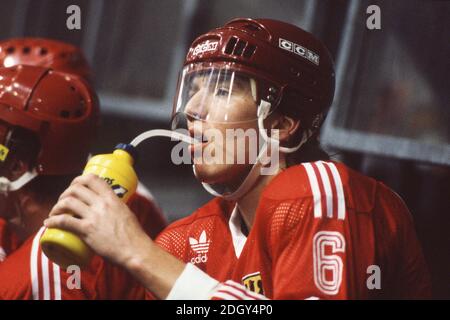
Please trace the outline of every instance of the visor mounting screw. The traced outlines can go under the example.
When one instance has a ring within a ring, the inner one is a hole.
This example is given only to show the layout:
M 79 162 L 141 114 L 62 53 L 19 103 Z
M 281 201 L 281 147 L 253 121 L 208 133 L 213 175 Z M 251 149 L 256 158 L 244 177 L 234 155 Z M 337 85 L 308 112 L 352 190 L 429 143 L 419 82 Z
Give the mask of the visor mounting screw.
M 301 76 L 301 72 L 296 70 L 295 68 L 291 68 L 290 70 L 293 75 L 297 77 L 300 77 Z
M 273 103 L 275 100 L 274 96 L 270 94 L 266 97 L 266 98 L 268 102 Z
M 269 93 L 274 94 L 278 91 L 277 90 L 275 87 L 270 87 L 269 89 Z

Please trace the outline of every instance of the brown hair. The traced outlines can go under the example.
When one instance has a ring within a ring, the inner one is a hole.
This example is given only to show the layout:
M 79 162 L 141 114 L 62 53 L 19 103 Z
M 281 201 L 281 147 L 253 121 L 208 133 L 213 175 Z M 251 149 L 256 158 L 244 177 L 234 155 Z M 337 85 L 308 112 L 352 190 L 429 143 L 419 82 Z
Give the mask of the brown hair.
M 26 162 L 30 168 L 35 167 L 40 150 L 40 143 L 38 137 L 32 132 L 26 129 L 19 127 L 13 127 L 11 137 L 8 143 L 8 148 L 12 150 L 10 158 L 8 161 L 15 161 L 20 160 Z M 25 187 L 28 191 L 33 193 L 38 199 L 43 200 L 49 199 L 53 201 L 57 200 L 58 196 L 66 189 L 75 176 L 76 175 L 59 175 L 57 176 L 39 176 L 34 179 Z
M 317 129 L 309 139 L 296 151 L 287 155 L 287 165 L 291 166 L 305 162 L 311 162 L 321 160 L 330 160 L 330 156 L 321 148 L 319 137 L 320 133 L 320 129 Z M 281 114 L 291 118 L 300 120 L 300 128 L 290 140 L 289 143 L 291 147 L 297 145 L 301 140 L 304 132 L 303 128 L 309 128 L 313 127 L 313 122 L 317 115 L 312 113 L 308 110 L 300 106 L 297 108 L 288 107 L 282 100 L 278 108 L 278 109 Z M 301 96 L 296 95 L 298 101 L 302 101 Z M 295 95 L 295 93 L 289 92 L 287 94 Z
M 330 157 L 326 151 L 321 147 L 320 142 L 318 137 L 318 133 L 312 136 L 309 140 L 296 151 L 292 153 L 287 155 L 287 163 L 288 167 L 296 165 L 305 162 L 311 162 L 321 160 L 325 161 L 330 160 Z M 299 139 L 296 141 L 300 141 L 300 137 Z

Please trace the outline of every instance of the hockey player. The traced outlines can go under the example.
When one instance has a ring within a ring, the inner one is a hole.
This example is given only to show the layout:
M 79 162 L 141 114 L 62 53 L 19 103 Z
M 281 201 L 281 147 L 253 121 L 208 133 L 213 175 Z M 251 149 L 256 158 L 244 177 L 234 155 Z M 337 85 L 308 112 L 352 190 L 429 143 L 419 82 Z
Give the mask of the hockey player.
M 45 39 L 15 39 L 0 44 L 0 61 L 7 66 L 21 63 L 54 66 L 66 72 L 53 72 L 46 68 L 34 68 L 23 66 L 1 69 L 0 104 L 3 108 L 0 114 L 0 142 L 3 155 L 0 167 L 2 194 L 0 198 L 0 277 L 0 299 L 123 299 L 144 298 L 144 289 L 130 278 L 126 272 L 96 256 L 87 270 L 73 270 L 69 273 L 50 262 L 40 250 L 39 241 L 43 229 L 39 230 L 43 220 L 61 192 L 82 169 L 87 159 L 89 147 L 94 138 L 99 116 L 96 97 L 88 84 L 78 77 L 89 78 L 90 70 L 80 50 L 67 44 Z M 155 237 L 165 225 L 165 220 L 153 202 L 137 193 L 129 202 L 130 207 L 136 214 L 142 226 L 151 237 Z M 81 119 L 77 125 L 75 119 Z M 75 282 L 70 285 L 69 279 Z M 90 106 L 85 106 L 89 100 Z
M 249 129 L 259 133 L 257 144 L 270 151 L 270 161 L 263 160 L 260 153 L 253 164 L 249 148 L 244 148 L 246 163 L 194 161 L 194 173 L 203 186 L 217 197 L 190 215 L 172 224 L 153 242 L 140 229 L 130 210 L 116 199 L 106 183 L 93 175 L 76 178 L 52 210 L 50 218 L 45 221 L 45 226 L 63 228 L 77 233 L 98 253 L 125 267 L 158 298 L 180 299 L 341 299 L 398 298 L 426 298 L 430 296 L 430 283 L 425 263 L 410 214 L 402 200 L 385 185 L 333 161 L 320 149 L 317 138 L 320 127 L 333 99 L 335 79 L 332 59 L 324 45 L 309 33 L 290 24 L 268 19 L 236 19 L 197 38 L 190 47 L 180 78 L 174 108 L 176 125 L 180 116 L 185 117 L 191 135 L 202 137 L 190 146 L 195 159 L 200 151 L 211 155 L 232 154 L 228 144 L 237 140 L 236 136 L 219 139 L 206 133 L 211 129 L 223 133 L 227 130 Z M 271 165 L 276 165 L 271 174 L 262 174 Z M 117 229 L 123 230 L 119 235 L 112 237 Z M 64 214 L 71 211 L 77 218 Z
M 82 51 L 77 47 L 71 44 L 51 39 L 41 38 L 26 37 L 24 38 L 14 38 L 0 42 L 0 67 L 9 67 L 21 64 L 46 67 L 80 76 L 92 84 L 93 78 L 93 73 Z M 136 195 L 134 196 L 133 201 L 137 205 L 144 207 L 150 206 L 153 213 L 149 219 L 154 221 L 154 226 L 152 234 L 156 234 L 166 223 L 165 219 L 160 211 L 155 204 L 152 195 L 143 184 L 139 183 Z

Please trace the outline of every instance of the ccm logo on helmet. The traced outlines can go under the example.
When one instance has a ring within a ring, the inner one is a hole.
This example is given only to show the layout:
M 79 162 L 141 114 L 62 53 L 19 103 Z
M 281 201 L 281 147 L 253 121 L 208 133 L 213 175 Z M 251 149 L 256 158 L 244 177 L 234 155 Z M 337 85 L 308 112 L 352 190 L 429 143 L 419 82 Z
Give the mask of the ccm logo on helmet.
M 308 60 L 317 65 L 319 65 L 319 55 L 312 51 L 302 46 L 288 40 L 287 40 L 280 38 L 279 41 L 279 47 L 283 49 L 294 53 Z
M 199 44 L 194 48 L 193 55 L 196 55 L 201 54 L 208 51 L 214 51 L 216 50 L 218 45 L 218 41 L 211 41 L 211 42 L 208 40 Z

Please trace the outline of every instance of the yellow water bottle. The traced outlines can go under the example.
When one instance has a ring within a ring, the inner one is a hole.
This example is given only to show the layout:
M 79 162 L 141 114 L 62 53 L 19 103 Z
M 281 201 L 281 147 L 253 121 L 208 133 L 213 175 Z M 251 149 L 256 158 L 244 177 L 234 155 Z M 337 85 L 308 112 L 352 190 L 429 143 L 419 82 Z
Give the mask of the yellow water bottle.
M 83 175 L 91 173 L 103 178 L 111 187 L 119 198 L 126 202 L 136 190 L 138 182 L 137 176 L 133 167 L 134 161 L 136 156 L 134 147 L 129 144 L 118 144 L 112 154 L 103 154 L 92 157 L 88 162 L 83 172 Z M 79 237 L 68 231 L 53 228 L 49 228 L 44 233 L 40 240 L 40 244 L 43 251 L 49 259 L 60 266 L 65 269 L 71 265 L 86 266 L 92 258 L 93 252 Z

